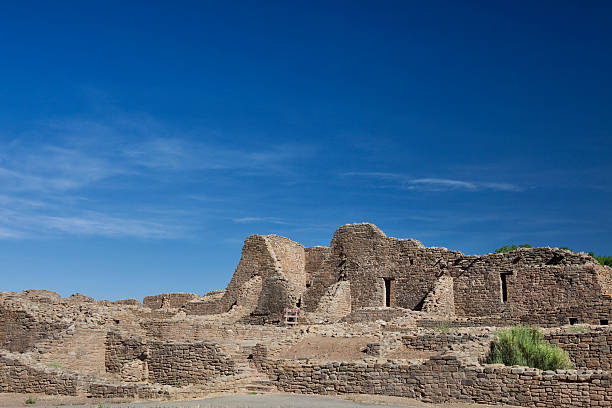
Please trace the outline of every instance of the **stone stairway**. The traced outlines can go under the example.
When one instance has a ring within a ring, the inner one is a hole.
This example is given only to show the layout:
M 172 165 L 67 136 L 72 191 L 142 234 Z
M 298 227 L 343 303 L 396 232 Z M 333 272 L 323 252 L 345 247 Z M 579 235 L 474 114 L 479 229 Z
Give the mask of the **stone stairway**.
M 259 372 L 255 367 L 251 359 L 252 352 L 254 344 L 247 344 L 250 342 L 242 342 L 242 345 L 226 348 L 225 351 L 235 363 L 236 374 L 226 377 L 221 378 L 206 387 L 213 391 L 230 391 L 263 393 L 276 391 L 277 389 L 271 380 L 266 375 Z

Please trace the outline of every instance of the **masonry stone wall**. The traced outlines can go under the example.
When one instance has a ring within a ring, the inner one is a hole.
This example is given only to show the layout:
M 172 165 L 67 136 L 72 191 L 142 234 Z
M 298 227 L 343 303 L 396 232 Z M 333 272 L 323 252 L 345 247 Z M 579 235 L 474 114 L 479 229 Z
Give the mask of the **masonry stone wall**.
M 56 321 L 42 321 L 22 310 L 17 310 L 0 305 L 0 349 L 4 349 L 15 352 L 24 352 L 30 350 L 36 343 L 65 329 L 67 324 Z
M 189 384 L 204 384 L 215 378 L 237 374 L 235 362 L 224 353 L 218 344 L 210 342 L 187 343 L 177 344 L 161 342 L 153 342 L 150 344 L 149 375 L 150 381 L 162 384 L 178 386 Z
M 222 298 L 216 304 L 216 308 L 215 313 L 223 313 L 229 311 L 244 291 L 243 286 L 256 276 L 260 276 L 262 280 L 278 273 L 278 268 L 276 262 L 265 237 L 256 235 L 252 235 L 246 239 L 242 249 L 242 255 L 235 272 Z
M 305 270 L 307 282 L 307 287 L 310 287 L 313 278 L 315 274 L 321 266 L 326 258 L 328 257 L 330 252 L 330 248 L 325 246 L 317 246 L 313 247 L 304 247 L 305 255 Z
M 160 294 L 156 295 L 148 296 L 143 299 L 143 306 L 153 309 L 168 308 L 179 308 L 189 301 L 200 298 L 197 294 L 189 293 L 167 293 L 165 294 Z
M 346 394 L 353 393 L 387 395 L 414 398 L 427 402 L 461 402 L 516 405 L 528 407 L 545 407 L 556 408 L 561 406 L 584 407 L 602 407 L 612 405 L 612 390 L 610 373 L 603 371 L 568 370 L 548 371 L 518 367 L 464 365 L 453 356 L 435 356 L 421 364 L 364 362 L 328 362 L 277 360 L 266 358 L 265 349 L 258 348 L 256 352 L 255 363 L 259 369 L 273 378 L 278 389 L 286 392 L 310 394 Z
M 140 338 L 126 337 L 116 332 L 107 333 L 105 364 L 108 372 L 119 373 L 123 381 L 148 381 L 161 384 L 176 386 L 191 384 L 203 384 L 214 378 L 236 374 L 235 362 L 223 351 L 220 345 L 212 342 L 173 343 L 154 340 L 150 341 Z
M 402 343 L 409 349 L 423 351 L 433 351 L 442 352 L 451 346 L 474 342 L 490 344 L 493 339 L 492 333 L 479 334 L 465 333 L 419 333 L 403 336 L 402 339 Z
M 452 276 L 446 276 L 446 275 L 439 278 L 432 291 L 428 294 L 423 303 L 421 311 L 449 318 L 455 316 L 454 289 L 454 280 Z
M 537 323 L 547 326 L 566 325 L 571 317 L 579 322 L 596 324 L 609 319 L 611 314 L 612 270 L 596 264 L 595 260 L 586 254 L 551 248 L 538 248 L 522 249 L 503 254 L 467 255 L 442 248 L 427 248 L 415 240 L 390 238 L 372 224 L 351 224 L 339 228 L 334 235 L 328 255 L 312 278 L 312 286 L 305 294 L 305 309 L 313 312 L 329 287 L 342 280 L 350 280 L 352 310 L 367 307 L 386 307 L 385 279 L 390 290 L 390 306 L 414 310 L 426 309 L 431 312 L 432 301 L 437 289 L 440 295 L 435 298 L 435 308 L 443 315 L 451 316 L 453 312 L 459 317 L 498 316 L 502 319 L 526 323 Z M 452 287 L 440 288 L 440 278 L 447 284 L 452 278 Z
M 25 363 L 18 358 L 0 352 L 0 392 L 7 393 L 42 393 L 52 395 L 77 395 L 79 381 L 77 375 L 64 374 L 55 370 L 40 367 Z
M 129 298 L 131 299 L 122 299 L 112 302 L 113 304 L 122 305 L 136 306 L 140 306 L 141 304 L 139 300 L 134 298 Z
M 353 323 L 383 321 L 390 321 L 403 316 L 406 314 L 405 309 L 395 308 L 362 308 L 353 311 L 341 319 L 342 322 Z
M 350 314 L 351 310 L 351 292 L 350 281 L 340 281 L 329 288 L 327 293 L 320 299 L 318 307 L 312 315 L 310 319 L 314 322 L 335 322 Z
M 545 336 L 546 340 L 559 346 L 568 351 L 571 360 L 577 368 L 612 370 L 612 329 L 608 328 L 604 328 L 590 329 L 584 332 L 570 332 L 566 331 L 549 333 Z

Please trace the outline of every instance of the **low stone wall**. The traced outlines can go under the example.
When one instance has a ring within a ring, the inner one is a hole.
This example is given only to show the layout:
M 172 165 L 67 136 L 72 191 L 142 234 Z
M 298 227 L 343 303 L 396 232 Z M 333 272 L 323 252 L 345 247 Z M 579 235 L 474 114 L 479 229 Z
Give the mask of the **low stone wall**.
M 135 398 L 148 399 L 157 398 L 170 395 L 169 394 L 168 390 L 148 384 L 117 384 L 93 383 L 88 386 L 88 396 L 94 398 Z
M 108 372 L 119 373 L 123 381 L 148 381 L 166 385 L 179 386 L 190 384 L 203 384 L 208 382 L 213 378 L 234 375 L 237 371 L 235 363 L 222 349 L 218 344 L 211 342 L 179 343 L 171 343 L 159 341 L 150 341 L 140 338 L 124 337 L 120 334 L 115 332 L 108 332 L 106 343 L 105 365 Z
M 160 294 L 156 295 L 148 296 L 143 299 L 143 306 L 147 307 L 151 309 L 170 308 L 180 308 L 186 303 L 192 300 L 201 298 L 197 295 L 192 293 L 168 293 L 166 294 Z
M 426 318 L 417 320 L 417 326 L 424 328 L 451 327 L 455 328 L 464 327 L 504 327 L 516 325 L 521 323 L 519 320 L 502 317 L 474 317 L 470 318 L 459 318 L 455 320 L 431 319 Z
M 169 391 L 161 386 L 150 384 L 107 383 L 89 376 L 85 376 L 48 367 L 29 360 L 27 356 L 5 352 L 0 352 L 0 393 L 40 393 L 48 395 L 68 395 L 72 396 L 81 395 L 98 398 L 137 398 L 150 399 L 169 395 Z
M 148 363 L 150 381 L 168 385 L 179 386 L 187 384 L 204 384 L 216 377 L 227 376 L 236 374 L 235 362 L 224 353 L 218 344 L 210 342 L 189 343 L 177 344 L 171 343 L 153 342 L 150 346 L 150 359 Z
M 464 365 L 454 356 L 435 356 L 421 364 L 338 362 L 275 360 L 267 358 L 265 347 L 255 347 L 254 361 L 257 367 L 274 379 L 279 390 L 287 392 L 313 394 L 337 394 L 360 393 L 397 396 L 413 398 L 428 402 L 468 402 L 556 408 L 561 406 L 584 407 L 610 406 L 612 402 L 611 374 L 607 372 L 590 370 L 546 371 L 521 367 L 508 367 L 496 365 Z
M 131 298 L 127 299 L 123 299 L 117 300 L 111 303 L 118 305 L 138 306 L 142 305 L 141 304 L 139 300 L 134 298 Z
M 26 364 L 17 357 L 13 357 L 8 354 L 0 354 L 0 392 L 7 393 L 42 393 L 50 395 L 77 395 L 79 380 L 78 376 L 74 375 L 64 374 L 58 371 L 41 366 L 36 366 L 32 364 Z
M 186 302 L 182 307 L 182 310 L 189 315 L 207 315 L 216 314 L 220 313 L 220 302 L 218 299 L 200 300 L 197 299 Z
M 491 333 L 480 334 L 462 333 L 429 333 L 427 334 L 419 333 L 417 334 L 413 334 L 402 337 L 402 343 L 408 348 L 413 350 L 428 351 L 442 351 L 453 345 L 463 344 L 472 342 L 476 342 L 480 344 L 489 343 L 493 340 L 493 334 Z
M 574 332 L 562 331 L 549 333 L 544 337 L 549 341 L 560 346 L 568 352 L 572 361 L 576 367 L 581 368 L 610 370 L 612 367 L 612 329 L 607 328 L 591 328 L 586 332 Z M 581 330 L 577 327 L 576 330 Z

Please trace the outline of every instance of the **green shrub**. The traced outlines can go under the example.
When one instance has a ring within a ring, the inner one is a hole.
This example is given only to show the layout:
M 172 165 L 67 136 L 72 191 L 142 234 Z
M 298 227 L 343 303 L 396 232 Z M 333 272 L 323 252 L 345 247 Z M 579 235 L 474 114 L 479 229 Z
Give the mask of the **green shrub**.
M 32 405 L 36 403 L 36 399 L 31 397 L 27 397 L 29 398 L 25 400 L 25 404 Z
M 434 331 L 445 334 L 449 332 L 450 329 L 450 325 L 447 323 L 442 323 L 437 326 L 433 328 Z
M 54 368 L 60 369 L 63 368 L 63 364 L 57 361 L 53 361 L 49 363 L 48 362 L 48 366 Z
M 548 370 L 565 369 L 572 368 L 572 364 L 566 351 L 557 346 L 545 341 L 542 333 L 540 329 L 535 327 L 521 326 L 515 326 L 509 329 L 502 330 L 497 334 L 497 338 L 494 342 L 487 362 L 495 364 L 503 364 L 508 366 L 517 365 Z
M 531 248 L 533 247 L 529 244 L 523 244 L 518 246 L 514 245 L 507 245 L 502 247 L 495 250 L 495 253 L 505 253 L 513 251 L 519 248 Z

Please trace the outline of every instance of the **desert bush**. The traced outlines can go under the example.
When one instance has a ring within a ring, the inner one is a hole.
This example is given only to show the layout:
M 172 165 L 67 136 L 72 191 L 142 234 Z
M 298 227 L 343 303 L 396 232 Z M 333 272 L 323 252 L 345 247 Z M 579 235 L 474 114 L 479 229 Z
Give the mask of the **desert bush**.
M 513 326 L 515 327 L 499 331 L 492 347 L 488 362 L 495 364 L 503 364 L 508 366 L 517 365 L 548 370 L 565 369 L 572 368 L 572 364 L 566 351 L 557 346 L 545 341 L 542 333 L 540 329 L 536 327 L 522 326 Z

